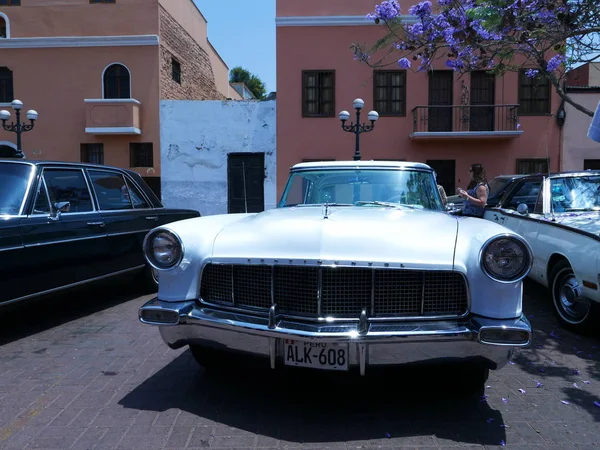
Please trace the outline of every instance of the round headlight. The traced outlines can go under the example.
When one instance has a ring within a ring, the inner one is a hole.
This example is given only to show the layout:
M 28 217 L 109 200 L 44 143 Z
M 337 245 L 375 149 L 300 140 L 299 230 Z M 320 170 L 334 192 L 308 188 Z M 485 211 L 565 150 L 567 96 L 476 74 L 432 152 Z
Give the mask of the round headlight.
M 506 283 L 520 281 L 528 275 L 533 263 L 531 251 L 526 242 L 513 236 L 501 236 L 490 239 L 483 247 L 481 254 L 481 265 L 484 272 L 491 278 L 497 281 Z
M 183 257 L 183 246 L 178 236 L 172 232 L 165 230 L 160 230 L 150 233 L 147 237 L 145 246 L 145 255 L 150 265 L 157 269 L 162 270 L 173 268 L 179 264 Z

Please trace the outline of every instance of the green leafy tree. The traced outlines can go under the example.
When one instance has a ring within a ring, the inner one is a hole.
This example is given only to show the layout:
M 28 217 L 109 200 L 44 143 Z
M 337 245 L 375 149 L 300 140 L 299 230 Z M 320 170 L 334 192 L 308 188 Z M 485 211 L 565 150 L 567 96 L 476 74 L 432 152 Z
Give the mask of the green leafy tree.
M 264 82 L 257 76 L 251 73 L 247 70 L 239 66 L 232 68 L 230 74 L 230 82 L 234 83 L 241 82 L 245 83 L 248 88 L 257 99 L 264 99 L 266 95 L 266 86 Z

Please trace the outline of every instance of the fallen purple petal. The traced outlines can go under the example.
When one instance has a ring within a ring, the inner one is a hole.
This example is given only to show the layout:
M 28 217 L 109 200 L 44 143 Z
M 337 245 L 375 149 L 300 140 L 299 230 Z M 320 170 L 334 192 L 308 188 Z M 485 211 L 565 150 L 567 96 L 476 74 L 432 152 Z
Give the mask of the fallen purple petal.
M 594 406 L 599 407 L 600 407 L 600 402 L 596 401 L 594 401 L 593 404 Z
M 539 370 L 541 373 L 545 373 L 545 369 L 544 368 L 540 368 Z
M 482 395 L 480 401 L 482 402 L 486 402 L 488 397 L 487 395 Z
M 540 381 L 536 380 L 534 380 L 536 383 L 536 387 L 539 388 L 543 386 L 543 385 Z
M 573 374 L 576 375 L 580 375 L 580 371 L 576 369 L 577 370 L 573 370 Z
M 390 433 L 386 433 L 386 437 L 389 438 L 391 438 L 391 434 Z
M 492 418 L 487 419 L 486 421 L 488 424 L 494 421 L 496 419 Z
M 580 350 L 575 353 L 577 354 L 581 354 L 585 352 L 582 350 Z
M 509 428 L 511 427 L 505 424 L 500 424 L 501 429 L 502 428 L 506 428 L 504 429 Z
M 569 405 L 569 402 L 564 400 L 561 400 L 561 404 L 562 403 L 566 405 Z
M 487 389 L 492 388 L 490 387 L 492 386 L 488 385 L 484 387 Z
M 539 343 L 536 347 L 536 348 L 541 349 L 543 349 L 543 346 L 540 344 Z
M 504 403 L 508 403 L 508 399 L 507 399 L 503 397 L 502 400 Z
M 507 362 L 511 365 L 512 365 L 516 364 L 512 361 L 509 361 Z
M 553 330 L 549 335 L 554 338 L 558 338 L 559 337 Z
M 527 392 L 523 389 L 518 389 L 519 392 L 523 394 L 524 394 Z
M 590 384 L 592 383 L 588 380 L 583 381 L 584 384 Z
M 505 446 L 505 441 L 503 440 L 501 440 L 500 443 L 501 446 Z
M 573 387 L 578 388 L 576 389 L 580 389 L 580 387 L 576 384 L 578 383 L 573 383 Z

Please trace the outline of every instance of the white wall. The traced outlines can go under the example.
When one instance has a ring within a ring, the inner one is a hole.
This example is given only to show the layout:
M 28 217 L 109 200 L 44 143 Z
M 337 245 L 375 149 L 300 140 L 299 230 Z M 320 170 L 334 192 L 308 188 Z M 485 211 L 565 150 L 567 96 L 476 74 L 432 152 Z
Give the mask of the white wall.
M 164 100 L 160 103 L 161 174 L 162 199 L 165 207 L 197 209 L 202 215 L 227 214 L 227 155 L 231 153 L 265 152 L 265 209 L 275 208 L 276 202 L 276 154 L 275 115 L 276 101 L 259 102 L 255 101 L 198 101 Z
M 569 104 L 565 103 L 566 120 L 563 130 L 563 145 L 561 169 L 565 171 L 579 170 L 583 170 L 584 159 L 600 159 L 600 144 L 587 137 L 587 134 L 592 118 L 577 110 Z M 595 111 L 600 99 L 600 93 L 593 92 L 587 93 L 572 92 L 568 94 L 574 101 L 593 111 Z

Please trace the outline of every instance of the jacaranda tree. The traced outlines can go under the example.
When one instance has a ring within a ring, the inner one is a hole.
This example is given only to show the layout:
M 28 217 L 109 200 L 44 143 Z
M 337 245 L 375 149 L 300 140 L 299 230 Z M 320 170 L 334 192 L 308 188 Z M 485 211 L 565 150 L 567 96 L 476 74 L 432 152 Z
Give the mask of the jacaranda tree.
M 591 117 L 594 113 L 571 99 L 564 90 L 565 75 L 569 68 L 599 59 L 600 0 L 449 0 L 423 1 L 410 7 L 404 17 L 398 0 L 386 0 L 377 5 L 367 18 L 385 26 L 385 35 L 373 45 L 355 43 L 351 46 L 357 59 L 375 67 L 388 66 L 390 53 L 394 54 L 393 62 L 402 68 L 423 71 L 431 68 L 433 62 L 442 59 L 447 67 L 461 73 L 466 73 L 476 70 L 487 70 L 496 75 L 525 68 L 529 77 L 546 77 L 562 99 Z M 381 50 L 389 50 L 381 58 L 372 58 L 376 54 L 381 55 Z

